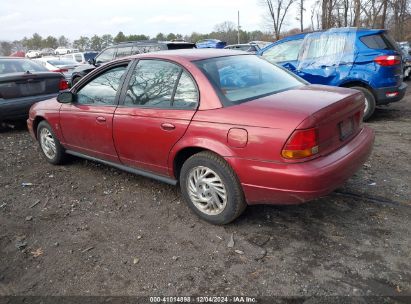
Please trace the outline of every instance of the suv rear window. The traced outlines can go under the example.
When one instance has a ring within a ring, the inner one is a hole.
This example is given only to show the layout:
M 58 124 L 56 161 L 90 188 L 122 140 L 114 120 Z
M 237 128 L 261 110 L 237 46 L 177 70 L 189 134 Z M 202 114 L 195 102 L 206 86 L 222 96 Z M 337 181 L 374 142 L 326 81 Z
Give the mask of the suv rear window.
M 374 49 L 393 50 L 397 50 L 391 38 L 388 34 L 384 33 L 380 34 L 378 34 L 366 36 L 360 38 L 361 42 L 365 44 L 368 48 Z

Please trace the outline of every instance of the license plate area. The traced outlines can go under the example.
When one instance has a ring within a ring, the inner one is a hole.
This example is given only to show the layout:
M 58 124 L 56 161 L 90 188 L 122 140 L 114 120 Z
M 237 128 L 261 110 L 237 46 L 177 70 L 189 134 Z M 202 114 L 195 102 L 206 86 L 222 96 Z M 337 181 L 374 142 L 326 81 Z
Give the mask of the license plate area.
M 344 120 L 339 123 L 340 139 L 342 141 L 346 139 L 352 135 L 354 131 L 354 117 L 350 117 Z

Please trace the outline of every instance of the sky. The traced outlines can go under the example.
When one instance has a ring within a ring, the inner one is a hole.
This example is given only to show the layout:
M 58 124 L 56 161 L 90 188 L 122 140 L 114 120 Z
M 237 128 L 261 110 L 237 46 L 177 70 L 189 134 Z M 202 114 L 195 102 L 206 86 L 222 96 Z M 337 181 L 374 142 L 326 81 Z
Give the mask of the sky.
M 227 21 L 237 22 L 237 11 L 240 11 L 240 22 L 242 29 L 249 31 L 257 30 L 267 31 L 267 23 L 263 20 L 266 10 L 259 4 L 259 0 L 129 0 L 63 0 L 21 0 L 17 1 L 5 0 L 0 0 L 0 40 L 20 40 L 25 36 L 30 37 L 36 32 L 45 37 L 49 35 L 56 36 L 64 35 L 72 40 L 82 36 L 89 36 L 107 34 L 115 35 L 121 30 L 125 35 L 134 34 L 145 34 L 152 37 L 161 32 L 166 34 L 171 33 L 186 35 L 193 32 L 208 33 L 212 31 L 215 25 Z M 297 13 L 291 12 L 286 22 L 285 28 L 298 27 L 298 21 L 294 19 Z

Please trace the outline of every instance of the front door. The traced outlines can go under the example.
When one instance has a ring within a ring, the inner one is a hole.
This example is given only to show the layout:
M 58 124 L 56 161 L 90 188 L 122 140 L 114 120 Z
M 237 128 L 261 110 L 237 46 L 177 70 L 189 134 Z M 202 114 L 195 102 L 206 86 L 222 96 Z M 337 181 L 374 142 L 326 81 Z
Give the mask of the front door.
M 146 59 L 139 61 L 132 73 L 126 88 L 125 95 L 114 115 L 113 132 L 115 145 L 121 162 L 127 165 L 163 175 L 168 175 L 168 156 L 170 151 L 175 144 L 184 134 L 189 125 L 198 105 L 198 92 L 191 75 L 178 65 L 167 61 Z
M 75 92 L 76 100 L 70 104 L 64 104 L 60 110 L 60 125 L 64 139 L 64 143 L 67 149 L 76 151 L 91 156 L 111 161 L 118 161 L 117 154 L 114 145 L 112 134 L 113 116 L 117 105 L 118 93 L 119 89 L 127 68 L 127 64 L 123 64 L 106 70 L 84 85 L 80 89 Z

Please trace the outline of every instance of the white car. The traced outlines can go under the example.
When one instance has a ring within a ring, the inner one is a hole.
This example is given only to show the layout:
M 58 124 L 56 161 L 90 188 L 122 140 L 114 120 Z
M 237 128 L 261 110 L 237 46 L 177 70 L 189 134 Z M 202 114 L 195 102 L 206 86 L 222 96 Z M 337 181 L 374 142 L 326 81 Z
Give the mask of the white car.
M 63 47 L 58 47 L 55 51 L 55 55 L 62 55 L 76 52 L 80 51 L 78 49 L 74 49 Z
M 74 69 L 78 66 L 83 65 L 73 60 L 56 57 L 44 57 L 32 60 L 40 64 L 49 70 L 55 72 L 59 72 L 63 74 L 68 82 L 72 81 L 71 80 L 71 76 Z
M 72 53 L 61 56 L 61 58 L 73 60 L 78 62 L 79 63 L 87 64 L 89 60 L 95 57 L 98 53 L 99 52 L 89 51 L 87 52 L 82 52 Z
M 40 57 L 40 51 L 38 50 L 30 50 L 26 53 L 25 57 L 26 55 L 26 58 L 31 58 L 29 59 L 36 58 Z

